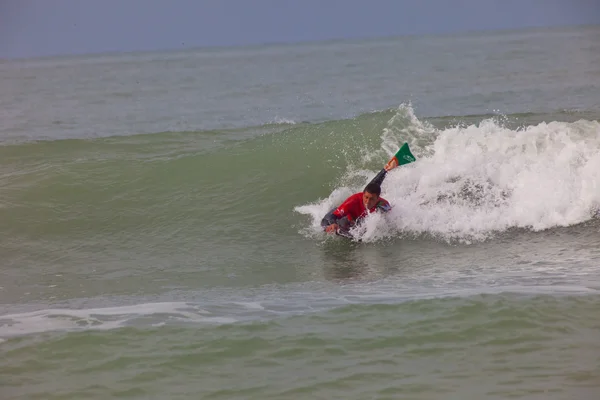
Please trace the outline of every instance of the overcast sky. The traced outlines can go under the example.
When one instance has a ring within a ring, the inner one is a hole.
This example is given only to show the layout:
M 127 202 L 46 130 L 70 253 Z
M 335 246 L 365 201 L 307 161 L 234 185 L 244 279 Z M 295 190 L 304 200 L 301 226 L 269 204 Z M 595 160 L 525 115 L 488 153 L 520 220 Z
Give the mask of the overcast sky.
M 401 35 L 565 25 L 600 24 L 600 0 L 337 0 L 0 0 L 0 58 L 6 58 L 105 52 L 195 48 L 205 46 L 219 46 L 285 42 L 311 41 L 344 38 L 364 38 Z

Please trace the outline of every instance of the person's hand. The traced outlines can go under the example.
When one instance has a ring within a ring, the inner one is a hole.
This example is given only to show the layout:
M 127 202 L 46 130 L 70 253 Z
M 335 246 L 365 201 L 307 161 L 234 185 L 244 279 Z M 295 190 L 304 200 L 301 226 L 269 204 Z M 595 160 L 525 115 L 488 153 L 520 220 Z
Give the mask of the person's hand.
M 339 227 L 338 224 L 334 223 L 326 227 L 326 229 L 325 229 L 327 233 L 335 233 Z

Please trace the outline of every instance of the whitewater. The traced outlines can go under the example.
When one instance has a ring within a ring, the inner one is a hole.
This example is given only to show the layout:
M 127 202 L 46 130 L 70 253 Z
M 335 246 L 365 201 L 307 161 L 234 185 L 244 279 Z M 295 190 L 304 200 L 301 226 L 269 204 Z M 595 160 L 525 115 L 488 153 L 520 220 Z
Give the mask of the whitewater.
M 535 231 L 583 223 L 597 216 L 600 198 L 600 124 L 596 121 L 580 120 L 570 123 L 556 121 L 511 129 L 502 125 L 502 118 L 484 119 L 478 124 L 456 126 L 440 130 L 418 120 L 410 106 L 401 106 L 381 135 L 381 150 L 388 158 L 393 156 L 404 140 L 412 145 L 419 162 L 397 168 L 388 174 L 383 186 L 384 195 L 394 206 L 389 215 L 370 214 L 363 226 L 355 228 L 356 240 L 374 240 L 397 235 L 414 235 L 427 234 L 447 240 L 482 240 L 494 234 L 516 227 Z M 338 186 L 328 198 L 314 204 L 297 207 L 296 211 L 313 216 L 313 230 L 320 230 L 320 220 L 325 213 L 342 202 L 347 196 L 361 190 L 376 173 L 349 165 L 345 178 L 363 177 L 356 186 Z M 367 152 L 366 158 L 372 159 L 376 154 Z M 400 119 L 400 125 L 408 123 L 406 127 L 395 127 Z

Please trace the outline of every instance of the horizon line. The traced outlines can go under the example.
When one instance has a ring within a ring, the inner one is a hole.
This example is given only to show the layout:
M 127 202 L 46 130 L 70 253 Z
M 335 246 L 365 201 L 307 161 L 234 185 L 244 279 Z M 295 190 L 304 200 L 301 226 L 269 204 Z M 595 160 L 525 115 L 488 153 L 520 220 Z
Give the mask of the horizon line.
M 357 37 L 334 37 L 323 39 L 312 40 L 270 41 L 242 44 L 214 45 L 202 45 L 185 48 L 176 48 L 172 47 L 168 48 L 96 51 L 67 53 L 58 53 L 34 56 L 0 57 L 0 62 L 25 61 L 58 58 L 81 57 L 96 57 L 132 54 L 168 53 L 204 50 L 220 50 L 231 49 L 239 50 L 243 49 L 270 46 L 290 46 L 320 44 L 343 42 L 354 42 L 380 40 L 385 40 L 414 37 L 448 37 L 483 33 L 487 34 L 530 31 L 554 29 L 596 27 L 600 27 L 600 23 L 584 23 L 580 24 L 560 24 L 540 26 L 533 25 L 517 28 L 492 28 L 488 29 L 484 28 L 480 29 L 424 33 L 411 33 L 392 35 L 377 35 Z

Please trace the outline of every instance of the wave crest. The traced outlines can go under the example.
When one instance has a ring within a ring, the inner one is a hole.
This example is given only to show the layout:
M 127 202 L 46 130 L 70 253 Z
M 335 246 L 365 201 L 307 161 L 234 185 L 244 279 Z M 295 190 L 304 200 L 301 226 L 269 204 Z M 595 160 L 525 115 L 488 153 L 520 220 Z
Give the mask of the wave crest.
M 355 233 L 365 242 L 403 235 L 430 235 L 448 240 L 473 241 L 483 240 L 498 232 L 513 228 L 523 228 L 535 231 L 578 224 L 593 218 L 600 207 L 600 124 L 596 121 L 555 122 L 543 123 L 512 129 L 492 117 L 470 125 L 457 125 L 444 129 L 438 129 L 418 119 L 410 105 L 402 105 L 383 130 L 380 148 L 368 154 L 362 161 L 391 156 L 403 142 L 408 141 L 418 161 L 390 172 L 383 185 L 383 196 L 393 204 L 393 209 L 387 216 L 371 215 Z M 312 216 L 311 235 L 320 231 L 318 224 L 323 214 L 342 200 L 347 195 L 359 190 L 378 172 L 357 168 L 350 165 L 341 184 L 327 199 L 298 207 L 295 211 Z

